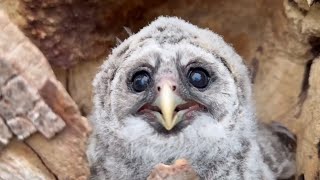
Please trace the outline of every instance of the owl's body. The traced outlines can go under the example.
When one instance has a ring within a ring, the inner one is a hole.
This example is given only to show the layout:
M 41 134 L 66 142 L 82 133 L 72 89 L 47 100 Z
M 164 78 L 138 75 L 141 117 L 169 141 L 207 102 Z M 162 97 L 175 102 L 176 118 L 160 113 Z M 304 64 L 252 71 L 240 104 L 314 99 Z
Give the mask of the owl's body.
M 265 179 L 288 178 L 294 174 L 294 155 L 286 145 L 281 144 L 281 140 L 277 135 L 276 131 L 256 123 L 251 97 L 251 86 L 247 70 L 239 55 L 217 35 L 208 30 L 201 29 L 177 18 L 161 17 L 120 44 L 111 54 L 96 77 L 94 83 L 95 88 L 94 109 L 92 120 L 94 131 L 89 143 L 88 156 L 92 174 L 92 179 L 128 179 L 133 180 L 146 179 L 155 165 L 161 163 L 169 164 L 180 158 L 186 158 L 202 179 Z

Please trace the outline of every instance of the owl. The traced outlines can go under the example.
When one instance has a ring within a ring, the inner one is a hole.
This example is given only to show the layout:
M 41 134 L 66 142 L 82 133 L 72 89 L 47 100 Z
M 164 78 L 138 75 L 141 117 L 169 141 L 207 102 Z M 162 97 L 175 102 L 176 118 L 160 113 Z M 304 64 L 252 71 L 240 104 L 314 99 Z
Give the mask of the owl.
M 218 35 L 207 29 L 202 29 L 176 17 L 159 17 L 150 24 L 131 36 L 115 48 L 101 67 L 93 82 L 94 88 L 94 107 L 91 119 L 93 130 L 87 151 L 91 172 L 91 179 L 96 180 L 104 179 L 117 180 L 141 180 L 146 179 L 156 164 L 162 163 L 169 164 L 180 158 L 186 158 L 201 179 L 211 180 L 216 179 L 235 180 L 239 179 L 254 180 L 260 179 L 267 180 L 288 178 L 295 173 L 293 144 L 295 139 L 289 131 L 277 123 L 269 126 L 257 122 L 251 92 L 251 83 L 248 71 L 241 57 Z

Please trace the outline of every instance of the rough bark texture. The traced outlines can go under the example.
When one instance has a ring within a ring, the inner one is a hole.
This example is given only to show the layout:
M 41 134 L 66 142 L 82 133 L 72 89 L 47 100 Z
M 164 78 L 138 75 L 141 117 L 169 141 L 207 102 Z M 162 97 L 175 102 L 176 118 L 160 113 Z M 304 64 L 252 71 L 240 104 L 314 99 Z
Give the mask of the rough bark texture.
M 60 83 L 55 78 L 53 71 L 45 58 L 39 50 L 23 34 L 9 19 L 4 13 L 0 11 L 0 122 L 0 179 L 64 179 L 87 179 L 89 172 L 86 162 L 85 151 L 86 141 L 90 132 L 90 128 L 86 119 L 82 117 L 76 105 Z M 17 138 L 12 138 L 14 134 Z M 34 133 L 37 131 L 41 133 Z
M 298 137 L 297 156 L 297 178 L 303 179 L 320 179 L 320 82 L 320 3 L 316 0 L 240 0 L 236 2 L 232 0 L 178 0 L 174 1 L 120 0 L 92 0 L 88 1 L 76 0 L 51 0 L 47 1 L 29 0 L 1 0 L 0 8 L 5 9 L 11 19 L 40 50 L 53 66 L 54 72 L 59 80 L 77 104 L 83 115 L 89 114 L 91 107 L 91 82 L 97 69 L 116 42 L 116 37 L 123 39 L 127 36 L 122 26 L 130 27 L 134 33 L 160 15 L 173 15 L 178 16 L 202 27 L 207 27 L 223 36 L 226 41 L 232 44 L 239 54 L 245 58 L 247 66 L 251 69 L 258 119 L 267 122 L 278 121 L 290 129 Z M 55 80 L 47 81 L 47 77 L 53 77 L 50 67 L 42 64 L 45 59 L 42 55 L 35 57 L 27 54 L 30 50 L 21 51 L 30 48 L 29 45 L 19 44 L 21 36 L 5 36 L 0 32 L 0 37 L 13 42 L 3 47 L 4 40 L 0 42 L 0 55 L 13 49 L 22 53 L 10 55 L 15 62 L 21 56 L 28 60 L 19 62 L 20 68 L 20 74 L 38 90 L 41 97 L 66 123 L 66 129 L 49 143 L 47 147 L 61 146 L 61 140 L 76 149 L 78 154 L 83 153 L 86 126 L 72 100 Z M 47 156 L 50 148 L 45 148 L 39 155 L 57 177 L 63 179 L 65 171 L 58 168 L 64 163 L 54 161 L 56 156 Z M 37 133 L 25 142 L 39 152 L 42 148 L 39 144 L 48 142 Z M 6 121 L 3 117 L 0 121 L 0 131 L 7 132 L 0 135 L 0 144 L 6 142 L 11 138 L 12 134 L 5 126 Z M 84 161 L 79 161 L 76 165 L 85 166 Z M 80 141 L 79 145 L 75 142 L 69 140 L 75 138 Z M 54 153 L 63 153 L 62 150 Z M 73 178 L 81 175 L 72 175 Z M 0 84 L 4 81 L 0 78 Z M 64 112 L 65 107 L 68 111 Z M 78 124 L 73 122 L 82 122 Z

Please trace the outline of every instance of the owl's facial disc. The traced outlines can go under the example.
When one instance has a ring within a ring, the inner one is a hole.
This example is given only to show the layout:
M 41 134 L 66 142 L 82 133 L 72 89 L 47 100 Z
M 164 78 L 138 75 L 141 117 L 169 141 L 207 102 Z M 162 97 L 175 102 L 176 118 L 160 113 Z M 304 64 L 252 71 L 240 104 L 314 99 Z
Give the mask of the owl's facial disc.
M 162 80 L 157 86 L 157 90 L 158 92 L 156 100 L 151 104 L 146 104 L 138 111 L 143 112 L 152 113 L 156 118 L 159 123 L 167 130 L 169 131 L 174 128 L 177 124 L 183 120 L 188 119 L 188 115 L 191 111 L 203 109 L 205 107 L 200 104 L 196 102 L 192 101 L 187 102 L 178 95 L 176 90 L 177 88 L 176 84 L 169 80 Z

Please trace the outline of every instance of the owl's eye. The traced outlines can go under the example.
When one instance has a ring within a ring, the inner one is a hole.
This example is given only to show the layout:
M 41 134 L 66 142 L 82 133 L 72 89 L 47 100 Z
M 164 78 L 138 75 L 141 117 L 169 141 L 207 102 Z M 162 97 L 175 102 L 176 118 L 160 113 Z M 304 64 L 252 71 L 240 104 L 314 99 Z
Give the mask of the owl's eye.
M 194 68 L 190 70 L 188 74 L 188 79 L 191 84 L 195 87 L 201 89 L 201 88 L 205 88 L 208 85 L 209 81 L 208 72 L 205 70 L 201 68 Z
M 132 88 L 137 92 L 141 92 L 147 89 L 147 88 L 150 83 L 150 78 L 151 80 L 149 73 L 145 71 L 138 71 L 140 72 L 136 72 L 133 76 L 132 81 Z

